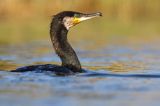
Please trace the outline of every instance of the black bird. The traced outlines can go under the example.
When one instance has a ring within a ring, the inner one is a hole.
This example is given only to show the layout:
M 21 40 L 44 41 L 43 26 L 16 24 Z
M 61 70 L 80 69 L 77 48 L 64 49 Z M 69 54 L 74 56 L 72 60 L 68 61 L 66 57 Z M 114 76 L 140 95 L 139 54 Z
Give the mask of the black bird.
M 50 64 L 38 65 L 25 66 L 11 71 L 14 72 L 24 72 L 28 71 L 43 72 L 49 71 L 53 72 L 57 75 L 72 75 L 72 74 L 85 72 L 85 70 L 81 68 L 81 65 L 79 60 L 75 52 L 69 43 L 67 38 L 67 34 L 70 28 L 85 20 L 101 16 L 103 15 L 99 12 L 90 14 L 86 14 L 78 12 L 68 11 L 64 11 L 54 15 L 50 27 L 50 35 L 52 43 L 56 53 L 60 58 L 62 62 L 62 64 L 61 66 L 55 65 Z

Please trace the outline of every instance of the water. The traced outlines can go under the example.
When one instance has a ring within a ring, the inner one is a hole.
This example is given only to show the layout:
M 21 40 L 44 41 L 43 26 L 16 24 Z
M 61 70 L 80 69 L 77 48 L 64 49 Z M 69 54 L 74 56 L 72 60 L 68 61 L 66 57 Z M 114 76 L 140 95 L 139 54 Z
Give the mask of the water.
M 74 76 L 60 77 L 56 76 L 51 73 L 35 73 L 31 72 L 21 73 L 13 73 L 3 70 L 8 70 L 13 69 L 19 66 L 27 65 L 32 64 L 43 64 L 50 63 L 59 64 L 60 60 L 54 53 L 51 49 L 52 48 L 49 43 L 43 42 L 34 42 L 34 43 L 19 45 L 1 45 L 0 50 L 0 71 L 0 90 L 0 106 L 66 106 L 86 106 L 91 105 L 95 106 L 99 105 L 118 106 L 116 105 L 125 106 L 159 106 L 160 94 L 159 92 L 160 88 L 160 55 L 160 50 L 155 42 L 151 44 L 135 45 L 126 45 L 111 44 L 100 48 L 98 46 L 93 49 L 84 48 L 80 48 L 80 44 L 76 50 L 82 64 L 83 68 L 94 71 L 101 74 L 79 74 Z

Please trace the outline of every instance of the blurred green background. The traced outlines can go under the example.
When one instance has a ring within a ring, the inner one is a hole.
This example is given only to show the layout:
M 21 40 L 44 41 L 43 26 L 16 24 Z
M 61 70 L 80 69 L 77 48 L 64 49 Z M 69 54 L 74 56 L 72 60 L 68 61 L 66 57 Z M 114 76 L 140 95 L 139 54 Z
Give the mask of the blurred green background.
M 77 11 L 87 13 L 97 12 L 99 11 L 103 13 L 103 17 L 84 22 L 71 29 L 69 37 L 70 41 L 77 43 L 81 42 L 90 41 L 94 44 L 104 45 L 111 42 L 118 43 L 116 42 L 123 43 L 148 43 L 149 41 L 154 42 L 152 41 L 158 40 L 160 33 L 160 0 L 0 0 L 0 45 L 13 44 L 17 44 L 26 43 L 34 41 L 48 40 L 50 43 L 49 32 L 49 28 L 51 19 L 53 15 L 61 11 L 68 10 Z

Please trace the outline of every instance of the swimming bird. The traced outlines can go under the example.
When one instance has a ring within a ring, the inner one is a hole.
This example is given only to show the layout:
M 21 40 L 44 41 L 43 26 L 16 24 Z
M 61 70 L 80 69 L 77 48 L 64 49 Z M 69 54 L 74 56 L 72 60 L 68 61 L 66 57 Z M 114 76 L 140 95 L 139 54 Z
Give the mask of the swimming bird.
M 71 27 L 72 27 L 78 24 L 83 21 L 97 17 L 103 16 L 102 15 L 102 13 L 98 12 L 89 14 L 79 13 L 81 12 L 67 11 L 63 11 L 53 16 L 50 26 L 50 35 L 53 46 L 56 53 L 60 58 L 62 62 L 62 66 L 50 64 L 38 65 L 34 65 L 21 67 L 11 71 L 14 72 L 20 72 L 33 71 L 38 72 L 49 71 L 53 72 L 57 75 L 73 75 L 73 74 L 85 72 L 84 68 L 83 70 L 82 68 L 79 60 L 76 54 L 76 53 L 69 43 L 67 38 L 67 34 Z

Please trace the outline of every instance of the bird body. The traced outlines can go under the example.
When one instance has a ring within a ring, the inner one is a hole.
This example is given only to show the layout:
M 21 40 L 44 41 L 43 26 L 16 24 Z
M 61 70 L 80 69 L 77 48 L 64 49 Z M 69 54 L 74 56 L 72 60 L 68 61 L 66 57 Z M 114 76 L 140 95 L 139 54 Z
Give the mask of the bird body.
M 51 23 L 50 28 L 50 35 L 52 43 L 56 53 L 60 58 L 62 62 L 62 64 L 61 66 L 49 64 L 39 65 L 34 65 L 22 67 L 15 70 L 12 70 L 12 72 L 19 72 L 34 71 L 38 72 L 47 71 L 51 71 L 55 73 L 57 75 L 72 75 L 72 74 L 85 72 L 86 71 L 82 69 L 81 66 L 80 62 L 75 52 L 69 43 L 67 37 L 68 32 L 71 27 L 76 25 L 80 23 L 82 21 L 87 20 L 92 18 L 101 16 L 102 14 L 98 12 L 96 13 L 89 14 L 85 14 L 77 12 L 69 11 L 63 11 L 54 16 Z

